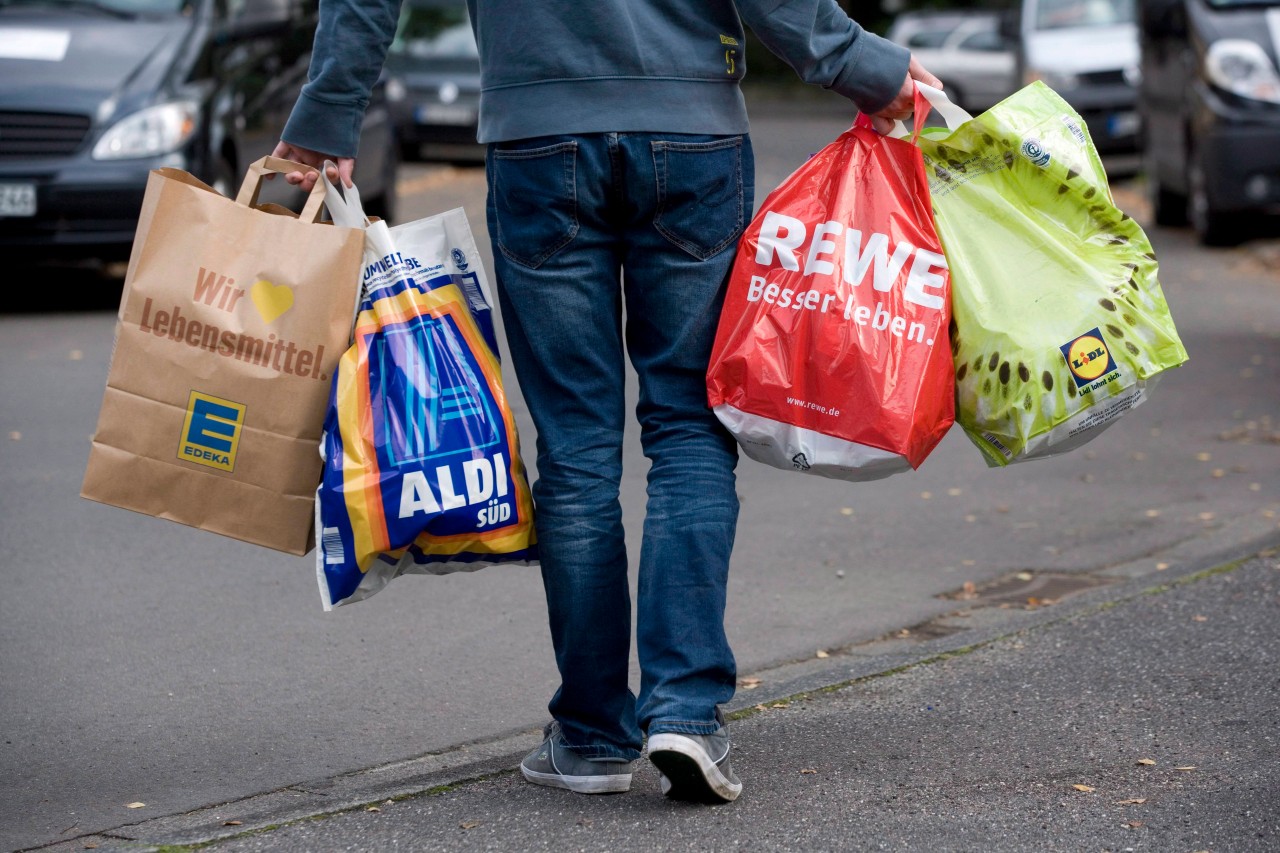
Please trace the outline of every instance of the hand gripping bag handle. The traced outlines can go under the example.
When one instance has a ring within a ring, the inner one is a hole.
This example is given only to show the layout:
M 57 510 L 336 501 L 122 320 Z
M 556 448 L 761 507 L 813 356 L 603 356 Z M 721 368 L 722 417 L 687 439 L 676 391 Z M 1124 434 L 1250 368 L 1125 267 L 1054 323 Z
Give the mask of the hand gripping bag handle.
M 324 201 L 334 224 L 338 226 L 365 229 L 369 225 L 367 216 L 363 209 L 359 192 L 355 185 L 339 187 L 329 180 L 327 173 L 328 168 L 336 165 L 331 161 L 326 160 L 320 174 L 321 180 L 316 182 L 318 187 L 323 182 Z
M 925 101 L 932 110 L 936 110 L 949 130 L 955 130 L 973 118 L 970 114 L 949 100 L 944 91 L 915 80 L 915 104 L 913 112 L 914 133 L 910 135 L 913 143 L 917 139 L 930 112 L 920 101 Z M 904 138 L 908 135 L 906 125 L 898 119 L 889 135 L 898 138 Z
M 267 156 L 250 164 L 235 200 L 239 204 L 252 208 L 257 204 L 263 178 L 270 174 L 285 174 L 298 171 L 307 172 L 313 167 L 285 159 Z M 318 181 L 311 191 L 299 217 L 300 221 L 314 223 L 318 220 L 325 198 L 325 189 Z

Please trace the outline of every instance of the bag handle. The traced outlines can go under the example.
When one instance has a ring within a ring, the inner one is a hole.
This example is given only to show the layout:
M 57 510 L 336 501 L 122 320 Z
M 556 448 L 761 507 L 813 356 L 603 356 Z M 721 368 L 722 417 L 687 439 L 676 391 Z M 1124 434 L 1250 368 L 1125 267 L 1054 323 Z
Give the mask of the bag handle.
M 972 119 L 971 115 L 950 100 L 944 91 L 916 80 L 915 87 L 913 118 L 914 131 L 911 135 L 911 140 L 914 145 L 931 110 L 937 111 L 948 129 L 955 130 Z M 904 138 L 908 135 L 906 125 L 899 120 L 888 135 L 898 138 Z
M 250 164 L 235 200 L 238 204 L 253 208 L 258 202 L 263 178 L 271 174 L 284 174 L 300 171 L 304 172 L 313 170 L 311 166 L 280 158 L 266 156 Z M 325 200 L 325 188 L 318 180 L 310 192 L 307 201 L 299 215 L 299 220 L 311 223 L 317 222 Z
M 328 167 L 336 165 L 326 160 L 320 173 L 322 179 L 316 183 L 318 188 L 323 181 L 324 199 L 334 225 L 338 226 L 365 229 L 368 225 L 367 216 L 363 209 L 359 193 L 354 183 L 349 187 L 343 186 L 340 190 L 327 176 Z

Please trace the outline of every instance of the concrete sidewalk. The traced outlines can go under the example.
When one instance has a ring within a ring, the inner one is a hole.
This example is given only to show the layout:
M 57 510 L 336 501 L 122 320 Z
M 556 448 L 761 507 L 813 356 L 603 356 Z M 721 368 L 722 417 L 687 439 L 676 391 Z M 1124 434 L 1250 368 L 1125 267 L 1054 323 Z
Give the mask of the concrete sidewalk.
M 1053 588 L 1030 579 L 1021 591 L 977 590 L 954 616 L 872 645 L 764 675 L 758 687 L 740 690 L 733 724 L 734 764 L 746 787 L 738 803 L 714 808 L 669 802 L 659 793 L 657 773 L 642 760 L 630 794 L 592 798 L 526 784 L 513 768 L 539 735 L 521 732 L 467 749 L 259 797 L 59 845 L 58 849 L 129 849 L 205 843 L 217 851 L 444 849 L 535 850 L 642 850 L 691 849 L 1013 851 L 1038 850 L 1266 851 L 1280 849 L 1280 559 L 1271 548 L 1245 560 L 1207 565 L 1179 577 L 1140 577 L 1052 602 Z

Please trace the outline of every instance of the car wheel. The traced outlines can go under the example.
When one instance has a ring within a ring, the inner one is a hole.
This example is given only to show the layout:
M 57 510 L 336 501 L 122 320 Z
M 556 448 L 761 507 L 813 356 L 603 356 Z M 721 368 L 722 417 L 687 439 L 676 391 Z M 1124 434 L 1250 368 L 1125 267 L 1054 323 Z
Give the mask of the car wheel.
M 229 163 L 223 157 L 218 157 L 214 165 L 209 185 L 222 196 L 229 198 L 234 198 L 238 192 L 239 188 L 236 182 L 235 174 Z
M 1182 226 L 1187 224 L 1188 200 L 1187 195 L 1170 190 L 1159 178 L 1158 170 L 1152 157 L 1147 156 L 1144 165 L 1144 172 L 1153 218 L 1156 224 L 1162 226 Z
M 372 217 L 376 217 L 390 223 L 394 220 L 396 214 L 397 200 L 396 186 L 397 182 L 399 162 L 399 145 L 392 143 L 388 148 L 385 159 L 384 174 L 382 180 L 383 190 L 379 195 L 365 201 L 363 205 L 366 215 Z
M 1207 246 L 1236 246 L 1242 239 L 1238 218 L 1213 207 L 1208 194 L 1206 172 L 1199 153 L 1193 150 L 1189 158 L 1188 169 L 1189 200 L 1187 212 L 1193 228 L 1202 243 Z

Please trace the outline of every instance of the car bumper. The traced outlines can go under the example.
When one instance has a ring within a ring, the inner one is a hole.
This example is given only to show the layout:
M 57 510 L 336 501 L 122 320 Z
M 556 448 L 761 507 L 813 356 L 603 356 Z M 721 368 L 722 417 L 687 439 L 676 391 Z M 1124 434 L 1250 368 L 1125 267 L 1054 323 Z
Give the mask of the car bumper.
M 1280 213 L 1280 123 L 1247 125 L 1219 124 L 1208 129 L 1198 138 L 1210 207 L 1223 212 L 1263 211 Z
M 150 170 L 161 166 L 178 164 L 157 158 L 114 162 L 85 162 L 39 165 L 27 160 L 21 166 L 0 164 L 0 185 L 34 188 L 34 211 L 0 216 L 0 250 L 29 252 L 22 260 L 41 260 L 49 256 L 127 255 L 133 240 Z

